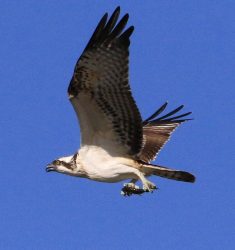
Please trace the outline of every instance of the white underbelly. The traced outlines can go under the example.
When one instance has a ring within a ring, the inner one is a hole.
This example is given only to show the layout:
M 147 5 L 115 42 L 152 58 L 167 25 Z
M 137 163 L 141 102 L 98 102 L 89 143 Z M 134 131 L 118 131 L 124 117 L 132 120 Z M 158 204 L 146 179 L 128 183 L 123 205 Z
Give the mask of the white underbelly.
M 82 162 L 83 167 L 86 173 L 88 178 L 96 181 L 107 182 L 117 182 L 122 181 L 128 179 L 132 179 L 137 177 L 135 173 L 136 173 L 137 169 L 131 166 L 135 162 L 132 160 L 119 157 L 114 157 L 110 156 L 107 152 L 101 149 L 94 146 L 90 146 L 87 148 L 83 148 L 79 151 L 79 155 Z
M 131 173 L 132 169 L 130 167 L 117 165 L 116 166 L 112 166 L 109 168 L 105 169 L 101 168 L 89 169 L 88 176 L 88 178 L 96 181 L 107 182 L 111 183 L 118 182 L 128 179 L 132 179 L 136 177 L 136 176 L 132 171 Z

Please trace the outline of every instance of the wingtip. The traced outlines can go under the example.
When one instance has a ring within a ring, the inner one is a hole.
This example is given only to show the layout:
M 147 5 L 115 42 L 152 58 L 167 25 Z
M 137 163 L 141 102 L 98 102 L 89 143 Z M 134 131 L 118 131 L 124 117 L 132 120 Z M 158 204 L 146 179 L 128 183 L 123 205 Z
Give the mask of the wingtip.
M 116 12 L 120 12 L 121 9 L 120 6 L 117 6 L 115 10 L 113 11 Z
M 166 107 L 169 103 L 167 100 L 162 106 L 162 107 Z
M 131 36 L 135 28 L 132 24 L 128 29 L 129 31 L 129 38 Z
M 115 7 L 117 8 L 113 11 L 112 16 L 117 16 L 117 19 L 119 17 L 121 10 L 119 5 L 118 7 Z
M 178 111 L 184 108 L 184 105 L 180 105 L 177 109 Z
M 129 15 L 130 14 L 126 13 L 123 18 L 128 20 L 129 19 Z
M 108 13 L 106 11 L 101 20 L 103 20 L 108 18 Z

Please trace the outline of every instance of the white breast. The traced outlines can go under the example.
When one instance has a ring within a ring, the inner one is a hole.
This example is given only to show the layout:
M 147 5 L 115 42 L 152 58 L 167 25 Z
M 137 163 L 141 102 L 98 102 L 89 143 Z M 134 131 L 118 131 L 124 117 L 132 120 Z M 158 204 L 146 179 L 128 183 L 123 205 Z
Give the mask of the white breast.
M 106 151 L 99 147 L 95 146 L 83 146 L 79 151 L 79 160 L 82 166 L 90 179 L 98 181 L 107 182 L 118 182 L 126 179 L 135 178 L 136 176 L 134 173 L 136 169 L 131 166 L 135 164 L 133 160 L 119 157 L 113 157 L 106 152 Z

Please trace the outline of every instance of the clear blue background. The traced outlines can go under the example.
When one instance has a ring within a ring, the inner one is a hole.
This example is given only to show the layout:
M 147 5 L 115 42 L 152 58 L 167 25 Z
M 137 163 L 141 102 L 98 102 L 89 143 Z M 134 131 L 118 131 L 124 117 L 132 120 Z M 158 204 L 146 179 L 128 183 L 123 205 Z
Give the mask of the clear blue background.
M 46 1 L 0 1 L 0 87 L 0 130 L 0 249 L 186 249 L 234 249 L 235 221 L 234 147 L 235 21 L 235 1 L 176 1 L 136 0 L 126 1 L 90 0 Z M 169 109 L 185 104 L 185 111 L 193 111 L 194 121 L 182 125 L 161 153 L 156 163 L 193 172 L 198 177 L 195 184 L 182 183 L 153 177 L 152 179 L 160 189 L 153 194 L 124 198 L 119 194 L 123 183 L 111 184 L 99 183 L 58 174 L 47 174 L 44 169 L 47 163 L 60 156 L 73 154 L 79 146 L 79 131 L 75 114 L 67 98 L 66 90 L 71 77 L 75 63 L 87 42 L 101 16 L 107 11 L 111 13 L 119 4 L 123 14 L 130 13 L 130 23 L 136 28 L 132 38 L 130 61 L 130 80 L 134 96 L 144 117 L 148 116 L 165 101 L 169 100 Z

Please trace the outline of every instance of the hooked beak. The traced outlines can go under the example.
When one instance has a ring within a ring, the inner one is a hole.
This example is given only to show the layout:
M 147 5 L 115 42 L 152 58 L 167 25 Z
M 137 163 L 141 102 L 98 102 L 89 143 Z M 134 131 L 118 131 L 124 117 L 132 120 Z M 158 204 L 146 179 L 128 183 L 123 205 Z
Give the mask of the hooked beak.
M 46 172 L 56 171 L 56 167 L 52 164 L 48 164 L 46 168 Z

